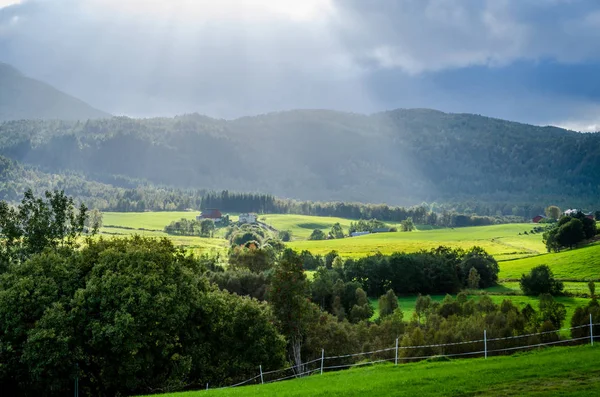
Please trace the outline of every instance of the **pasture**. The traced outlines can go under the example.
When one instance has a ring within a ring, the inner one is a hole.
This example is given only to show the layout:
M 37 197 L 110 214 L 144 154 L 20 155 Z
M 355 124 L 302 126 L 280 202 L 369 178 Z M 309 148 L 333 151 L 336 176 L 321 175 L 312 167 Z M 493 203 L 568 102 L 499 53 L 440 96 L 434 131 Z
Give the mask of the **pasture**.
M 484 395 L 489 396 L 504 396 L 508 395 L 531 396 L 556 395 L 567 396 L 597 396 L 600 380 L 597 363 L 600 358 L 600 347 L 595 346 L 557 347 L 529 352 L 518 353 L 512 356 L 450 360 L 446 362 L 433 362 L 425 361 L 395 366 L 391 364 L 382 364 L 314 375 L 299 379 L 267 384 L 215 390 L 164 394 L 163 397 L 230 396 L 238 397 L 255 396 L 362 396 L 379 395 L 412 396 L 418 395 L 435 396 L 457 395 L 464 396 Z
M 298 241 L 292 241 L 289 246 L 297 250 L 308 250 L 315 254 L 324 254 L 335 249 L 343 257 L 359 257 L 377 253 L 388 254 L 401 251 L 410 252 L 434 248 L 443 245 L 467 249 L 476 246 L 482 247 L 499 261 L 537 255 L 546 251 L 540 234 L 518 235 L 524 231 L 531 229 L 531 224 L 506 224 L 500 225 L 447 229 L 419 230 L 411 232 L 402 232 L 380 233 L 356 237 L 333 240 L 312 241 L 308 240 Z
M 218 230 L 214 238 L 204 238 L 193 236 L 173 236 L 166 233 L 163 230 L 165 226 L 172 222 L 182 218 L 189 219 L 194 219 L 200 213 L 197 211 L 187 211 L 185 212 L 129 212 L 125 213 L 113 212 L 109 212 L 103 213 L 103 226 L 100 231 L 101 235 L 108 236 L 127 236 L 135 234 L 150 237 L 166 237 L 170 239 L 177 245 L 185 247 L 187 250 L 196 254 L 213 254 L 225 252 L 228 247 L 228 242 L 219 236 L 223 232 Z

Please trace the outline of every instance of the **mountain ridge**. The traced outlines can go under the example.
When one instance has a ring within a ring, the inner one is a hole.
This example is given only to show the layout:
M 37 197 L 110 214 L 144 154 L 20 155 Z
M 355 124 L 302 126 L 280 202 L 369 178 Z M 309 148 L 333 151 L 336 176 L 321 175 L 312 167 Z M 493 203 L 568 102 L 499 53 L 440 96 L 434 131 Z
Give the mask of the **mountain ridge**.
M 473 115 L 424 110 L 399 109 L 371 115 L 313 110 L 294 110 L 231 120 L 217 119 L 194 114 L 166 118 L 140 119 L 118 117 L 81 122 L 63 121 L 13 121 L 0 124 L 0 154 L 22 163 L 36 166 L 50 174 L 76 170 L 92 178 L 118 176 L 186 189 L 226 190 L 269 193 L 277 196 L 302 200 L 347 201 L 412 205 L 422 202 L 466 202 L 542 203 L 574 206 L 580 204 L 592 207 L 600 206 L 600 133 L 579 133 L 554 127 L 542 127 Z
M 26 76 L 11 65 L 0 62 L 0 121 L 28 119 L 49 119 L 82 120 L 112 117 L 110 114 L 94 108 L 83 101 L 59 90 L 44 82 Z

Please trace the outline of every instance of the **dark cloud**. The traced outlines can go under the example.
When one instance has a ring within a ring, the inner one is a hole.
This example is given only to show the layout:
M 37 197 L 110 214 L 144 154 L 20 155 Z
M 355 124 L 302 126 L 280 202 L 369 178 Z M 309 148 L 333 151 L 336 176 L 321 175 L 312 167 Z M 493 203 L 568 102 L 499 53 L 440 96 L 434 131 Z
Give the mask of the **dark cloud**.
M 195 111 L 215 116 L 228 117 L 293 108 L 328 108 L 364 112 L 400 107 L 430 107 L 450 111 L 472 112 L 542 124 L 576 119 L 592 125 L 598 102 L 595 88 L 598 77 L 596 65 L 600 60 L 600 6 L 595 1 L 575 0 L 497 0 L 483 1 L 443 0 L 367 1 L 356 0 L 258 1 L 251 3 L 226 0 L 220 2 L 181 0 L 162 1 L 74 0 L 30 0 L 0 10 L 0 60 L 12 64 L 30 76 L 42 79 L 104 110 L 137 116 L 166 115 Z

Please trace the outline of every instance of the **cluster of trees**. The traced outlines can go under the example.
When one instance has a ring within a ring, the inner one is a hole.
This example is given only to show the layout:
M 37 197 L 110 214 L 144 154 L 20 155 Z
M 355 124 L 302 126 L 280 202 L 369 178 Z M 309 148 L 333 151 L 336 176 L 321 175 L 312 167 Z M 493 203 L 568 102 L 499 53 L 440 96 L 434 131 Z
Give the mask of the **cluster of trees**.
M 215 229 L 215 222 L 210 219 L 202 219 L 201 221 L 193 219 L 189 219 L 181 218 L 180 220 L 172 222 L 164 228 L 165 233 L 173 235 L 191 236 L 212 237 Z
M 384 222 L 375 218 L 368 220 L 364 220 L 362 219 L 355 222 L 351 222 L 349 228 L 349 234 L 356 232 L 372 232 L 377 229 L 381 229 L 390 228 Z
M 379 296 L 390 289 L 399 294 L 426 293 L 455 293 L 469 285 L 469 276 L 472 271 L 478 278 L 478 284 L 473 288 L 485 288 L 496 284 L 498 277 L 499 267 L 496 260 L 479 247 L 475 247 L 468 251 L 444 247 L 413 253 L 397 253 L 390 255 L 379 254 L 357 259 L 342 259 L 334 250 L 323 257 L 313 255 L 305 250 L 298 255 L 305 269 L 317 269 L 313 282 L 331 286 L 327 293 L 321 295 L 334 296 L 331 288 L 339 280 L 344 283 L 352 283 L 354 290 L 345 295 L 350 297 L 359 286 L 371 297 Z M 346 309 L 352 308 L 352 299 L 349 299 Z M 321 283 L 320 276 L 331 281 Z
M 548 252 L 557 252 L 566 247 L 573 248 L 583 241 L 594 237 L 598 232 L 595 221 L 587 217 L 580 211 L 571 216 L 566 215 L 562 216 L 555 225 L 543 234 L 543 240 L 546 245 Z

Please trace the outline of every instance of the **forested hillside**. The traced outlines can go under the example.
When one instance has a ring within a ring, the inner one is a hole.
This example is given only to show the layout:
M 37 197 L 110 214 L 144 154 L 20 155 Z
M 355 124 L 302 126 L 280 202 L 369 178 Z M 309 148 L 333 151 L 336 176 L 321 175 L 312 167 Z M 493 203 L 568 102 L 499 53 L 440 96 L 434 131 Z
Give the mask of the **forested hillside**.
M 197 115 L 137 120 L 123 117 L 83 122 L 73 121 L 11 121 L 0 124 L 0 154 L 49 173 L 64 173 L 74 170 L 93 180 L 119 187 L 131 187 L 141 182 L 187 189 L 223 189 L 272 193 L 277 196 L 308 200 L 329 200 L 375 202 L 404 205 L 437 202 L 529 203 L 543 206 L 549 204 L 595 208 L 600 198 L 600 133 L 582 134 L 551 127 L 539 127 L 467 114 L 449 114 L 425 109 L 398 110 L 368 115 L 305 109 L 226 121 Z
M 110 117 L 110 115 L 94 108 L 80 100 L 66 94 L 45 83 L 25 76 L 11 66 L 0 62 L 0 120 L 39 119 L 53 119 L 84 120 Z

